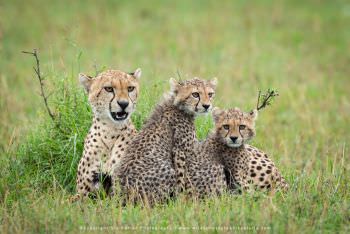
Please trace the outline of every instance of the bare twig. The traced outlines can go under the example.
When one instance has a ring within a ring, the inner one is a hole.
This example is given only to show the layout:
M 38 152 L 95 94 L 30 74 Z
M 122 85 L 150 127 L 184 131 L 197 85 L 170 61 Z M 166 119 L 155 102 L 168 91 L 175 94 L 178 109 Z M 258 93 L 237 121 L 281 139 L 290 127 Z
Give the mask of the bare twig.
M 53 121 L 55 120 L 55 116 L 51 110 L 48 104 L 48 97 L 51 95 L 46 95 L 44 88 L 44 79 L 41 73 L 40 68 L 40 61 L 39 59 L 38 52 L 35 48 L 33 51 L 34 52 L 22 51 L 22 53 L 27 54 L 34 56 L 36 63 L 36 67 L 33 67 L 34 70 L 37 77 L 39 81 L 40 87 L 40 94 L 42 97 L 43 98 L 46 109 L 50 117 Z
M 258 95 L 258 99 L 257 103 L 256 110 L 259 110 L 258 111 L 264 108 L 272 103 L 273 98 L 279 95 L 277 91 L 272 89 L 268 89 L 266 93 L 261 94 L 261 91 L 259 91 Z M 260 102 L 260 97 L 262 100 L 261 104 Z
M 258 99 L 256 108 L 258 111 L 258 107 L 260 100 L 261 90 L 259 90 L 258 95 Z

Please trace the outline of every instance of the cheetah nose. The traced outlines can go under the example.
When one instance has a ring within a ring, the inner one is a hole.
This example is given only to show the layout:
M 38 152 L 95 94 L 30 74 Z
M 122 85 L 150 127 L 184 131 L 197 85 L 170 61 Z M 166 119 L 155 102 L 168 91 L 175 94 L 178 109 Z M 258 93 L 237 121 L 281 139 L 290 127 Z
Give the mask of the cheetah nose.
M 237 141 L 238 137 L 230 137 L 231 141 L 234 143 Z
M 205 104 L 201 105 L 204 106 L 202 107 L 206 109 L 204 110 L 209 110 L 207 109 L 211 106 L 206 104 Z
M 129 102 L 127 101 L 117 101 L 117 102 L 122 109 L 123 110 L 125 110 L 129 104 Z

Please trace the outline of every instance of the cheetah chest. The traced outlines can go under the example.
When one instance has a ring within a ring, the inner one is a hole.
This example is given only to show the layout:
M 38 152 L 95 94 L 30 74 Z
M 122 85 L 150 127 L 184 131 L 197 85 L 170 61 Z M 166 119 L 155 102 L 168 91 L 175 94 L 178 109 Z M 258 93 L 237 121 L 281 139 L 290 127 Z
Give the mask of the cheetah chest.
M 120 135 L 116 136 L 116 139 L 111 150 L 110 156 L 107 161 L 104 171 L 108 173 L 108 174 L 112 174 L 112 173 L 115 169 L 120 163 L 122 158 L 123 158 L 127 147 L 130 143 L 131 139 L 131 136 L 128 134 L 124 134 L 126 135 Z

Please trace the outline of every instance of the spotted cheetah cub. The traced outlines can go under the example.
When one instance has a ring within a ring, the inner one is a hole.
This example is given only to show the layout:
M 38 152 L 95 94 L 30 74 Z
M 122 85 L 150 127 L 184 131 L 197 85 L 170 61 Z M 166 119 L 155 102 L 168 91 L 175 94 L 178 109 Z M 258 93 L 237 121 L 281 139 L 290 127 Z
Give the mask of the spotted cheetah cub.
M 247 144 L 245 144 L 255 136 L 255 123 L 258 112 L 257 110 L 247 113 L 243 112 L 237 108 L 226 110 L 226 111 L 214 108 L 212 115 L 215 123 L 215 132 L 208 136 L 203 144 L 203 148 L 216 159 L 221 161 L 225 168 L 226 177 L 228 184 L 228 188 L 232 191 L 239 189 L 248 190 L 251 188 L 265 189 L 280 188 L 286 189 L 288 185 L 272 161 L 268 158 L 267 154 L 256 148 Z
M 194 153 L 194 145 L 196 141 L 194 121 L 197 114 L 206 113 L 211 109 L 213 96 L 216 85 L 216 80 L 207 81 L 197 78 L 184 81 L 178 81 L 170 79 L 171 90 L 169 94 L 162 103 L 157 106 L 140 132 L 134 138 L 128 148 L 126 154 L 116 172 L 116 178 L 120 181 L 121 192 L 129 201 L 134 202 L 140 201 L 151 205 L 155 202 L 162 202 L 175 193 L 177 184 L 183 185 L 185 158 Z
M 78 194 L 72 200 L 84 197 L 103 186 L 107 193 L 111 185 L 111 173 L 116 165 L 119 163 L 124 154 L 126 147 L 130 142 L 131 138 L 136 132 L 134 126 L 130 120 L 130 116 L 135 109 L 137 99 L 139 91 L 139 79 L 142 71 L 138 69 L 134 72 L 129 74 L 118 70 L 108 70 L 99 74 L 93 78 L 84 74 L 80 74 L 79 78 L 80 82 L 84 87 L 88 94 L 88 99 L 93 111 L 93 123 L 85 139 L 83 155 L 79 163 L 76 181 L 77 185 L 76 189 Z

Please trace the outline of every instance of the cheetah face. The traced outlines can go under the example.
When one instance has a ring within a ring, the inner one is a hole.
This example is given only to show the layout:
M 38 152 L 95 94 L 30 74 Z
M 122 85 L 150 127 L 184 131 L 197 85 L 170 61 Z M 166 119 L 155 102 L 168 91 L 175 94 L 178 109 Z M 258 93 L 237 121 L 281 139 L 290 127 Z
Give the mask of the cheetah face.
M 216 134 L 222 143 L 223 143 L 230 147 L 239 147 L 251 140 L 255 135 L 255 121 L 257 117 L 257 111 L 255 110 L 249 113 L 243 113 L 240 109 L 236 108 L 227 110 L 226 111 L 215 108 L 213 111 L 213 116 L 215 124 L 215 128 Z
M 139 92 L 139 80 L 141 76 L 141 69 L 138 69 L 134 72 L 129 74 L 118 70 L 108 70 L 99 74 L 95 78 L 81 74 L 79 76 L 80 82 L 85 88 L 88 93 L 89 102 L 96 117 L 106 120 L 111 121 L 116 124 L 123 124 L 128 119 L 135 108 L 137 99 Z
M 177 81 L 171 77 L 170 81 L 171 89 L 171 95 L 174 99 L 174 105 L 189 114 L 194 115 L 200 114 L 207 113 L 212 109 L 212 101 L 215 95 L 215 90 L 217 83 L 216 77 L 210 81 L 203 80 L 198 78 L 194 78 L 189 80 L 183 81 Z

